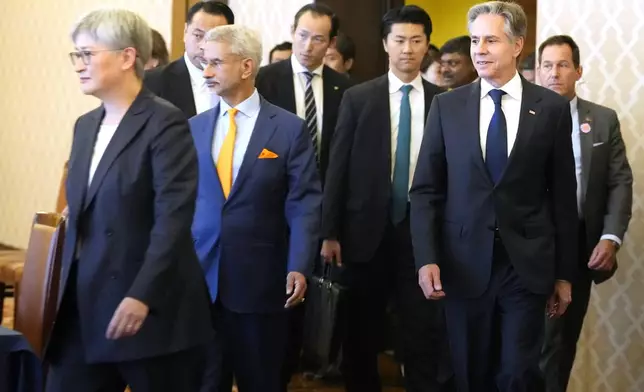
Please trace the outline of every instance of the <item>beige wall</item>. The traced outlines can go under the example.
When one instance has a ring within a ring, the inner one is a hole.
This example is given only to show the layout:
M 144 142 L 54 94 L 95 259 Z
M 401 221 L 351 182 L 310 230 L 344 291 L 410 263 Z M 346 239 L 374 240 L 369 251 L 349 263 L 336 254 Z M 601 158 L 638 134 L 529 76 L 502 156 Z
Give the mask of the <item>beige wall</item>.
M 644 392 L 644 218 L 642 207 L 644 196 L 644 60 L 644 2 L 640 0 L 538 0 L 538 44 L 553 34 L 570 34 L 580 46 L 585 74 L 579 88 L 579 96 L 615 109 L 618 113 L 635 178 L 633 216 L 624 246 L 620 252 L 620 267 L 615 278 L 595 288 L 579 347 L 578 356 L 569 392 Z
M 83 13 L 101 6 L 125 7 L 139 13 L 170 42 L 172 0 L 72 0 L 40 1 L 0 0 L 0 55 L 2 62 L 0 69 L 0 242 L 26 247 L 31 219 L 37 210 L 54 210 L 63 165 L 69 153 L 73 125 L 76 118 L 97 105 L 97 100 L 82 95 L 67 54 L 73 48 L 68 35 L 72 24 Z

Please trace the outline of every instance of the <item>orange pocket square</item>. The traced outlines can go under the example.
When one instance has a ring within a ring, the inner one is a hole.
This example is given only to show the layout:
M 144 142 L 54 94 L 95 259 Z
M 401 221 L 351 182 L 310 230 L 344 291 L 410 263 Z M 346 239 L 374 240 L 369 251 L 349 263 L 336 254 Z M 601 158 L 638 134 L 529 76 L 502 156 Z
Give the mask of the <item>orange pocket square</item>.
M 273 159 L 278 158 L 278 155 L 271 151 L 266 149 L 263 149 L 258 157 L 258 159 Z

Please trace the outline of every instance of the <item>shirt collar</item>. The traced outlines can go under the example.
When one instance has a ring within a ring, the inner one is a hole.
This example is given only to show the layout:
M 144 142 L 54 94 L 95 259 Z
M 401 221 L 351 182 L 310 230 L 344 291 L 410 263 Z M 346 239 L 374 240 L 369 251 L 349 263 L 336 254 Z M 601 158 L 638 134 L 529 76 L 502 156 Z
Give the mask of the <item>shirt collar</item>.
M 293 54 L 290 59 L 294 75 L 295 74 L 297 74 L 310 72 L 316 75 L 320 77 L 322 77 L 322 73 L 324 65 L 325 64 L 322 64 L 317 68 L 312 71 L 309 71 L 307 68 L 300 64 L 295 55 Z
M 256 88 L 252 95 L 248 98 L 237 105 L 235 107 L 239 112 L 245 116 L 250 118 L 256 116 L 260 110 L 261 104 L 260 97 Z M 227 114 L 228 110 L 232 107 L 226 103 L 222 98 L 220 101 L 220 109 L 219 116 L 222 117 Z
M 400 90 L 402 86 L 408 84 L 418 91 L 423 92 L 422 78 L 420 73 L 413 79 L 411 83 L 405 83 L 398 78 L 390 69 L 388 73 L 389 89 L 389 93 L 391 94 L 396 92 Z
M 504 91 L 507 95 L 516 100 L 520 100 L 522 96 L 523 87 L 521 78 L 518 72 L 516 72 L 512 79 L 502 86 L 499 89 Z M 497 88 L 492 86 L 488 81 L 481 77 L 481 99 L 487 96 L 490 90 Z
M 191 80 L 194 85 L 199 86 L 205 85 L 206 81 L 203 75 L 203 71 L 196 67 L 190 60 L 187 54 L 184 51 L 184 60 L 186 64 L 189 74 Z

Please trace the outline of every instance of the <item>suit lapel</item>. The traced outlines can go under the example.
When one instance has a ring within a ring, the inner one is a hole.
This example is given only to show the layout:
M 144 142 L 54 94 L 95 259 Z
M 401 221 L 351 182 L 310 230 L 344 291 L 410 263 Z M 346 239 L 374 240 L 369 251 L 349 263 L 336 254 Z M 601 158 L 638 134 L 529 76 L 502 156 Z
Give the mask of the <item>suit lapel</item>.
M 196 109 L 194 99 L 194 94 L 192 88 L 192 83 L 185 59 L 182 58 L 178 61 L 172 71 L 176 77 L 172 79 L 172 85 L 171 89 L 174 93 L 170 92 L 171 95 L 177 96 L 177 106 L 181 105 L 183 107 L 180 107 L 184 112 L 188 118 L 196 115 Z
M 290 59 L 283 61 L 283 67 L 281 71 L 282 78 L 275 82 L 278 87 L 278 94 L 280 102 L 278 106 L 292 113 L 296 114 L 297 110 L 295 98 L 293 70 Z
M 94 175 L 85 199 L 84 208 L 86 208 L 90 205 L 98 190 L 105 176 L 116 159 L 131 141 L 143 128 L 148 119 L 153 114 L 145 110 L 152 95 L 147 90 L 143 89 L 132 104 L 121 121 L 101 158 Z
M 220 112 L 220 106 L 218 103 L 210 112 L 208 117 L 205 120 L 205 125 L 201 132 L 203 132 L 202 138 L 204 145 L 199 147 L 202 151 L 203 158 L 207 163 L 203 166 L 208 172 L 209 176 L 215 180 L 215 184 L 216 192 L 224 199 L 223 189 L 219 178 L 217 169 L 212 152 L 217 124 Z
M 322 140 L 322 144 L 327 145 L 334 131 L 334 123 L 332 119 L 337 116 L 337 110 L 339 106 L 341 97 L 339 92 L 339 88 L 333 79 L 333 75 L 328 71 L 328 67 L 324 65 L 323 72 L 323 119 Z
M 373 136 L 383 138 L 377 145 L 383 146 L 384 151 L 379 151 L 378 156 L 387 157 L 387 169 L 389 177 L 391 179 L 392 161 L 392 134 L 390 112 L 391 114 L 390 102 L 389 83 L 388 74 L 385 74 L 376 81 L 374 92 L 373 107 L 370 112 L 373 113 L 373 129 L 382 129 L 382 131 Z
M 88 183 L 91 161 L 100 123 L 104 115 L 104 110 L 102 107 L 94 113 L 78 131 L 78 140 L 76 164 L 72 167 L 68 173 L 67 188 L 67 196 L 69 200 L 69 206 L 75 211 L 70 211 L 70 215 L 75 216 L 79 216 L 85 201 L 88 189 Z
M 474 160 L 475 166 L 478 167 L 482 175 L 492 186 L 493 184 L 483 158 L 481 147 L 480 134 L 480 117 L 481 87 L 480 82 L 472 83 L 470 89 L 470 93 L 467 99 L 463 121 L 465 122 L 463 129 L 467 132 L 467 138 Z
M 422 84 L 423 82 L 424 98 L 424 110 L 425 108 L 424 117 L 424 124 L 428 123 L 427 122 L 429 112 L 434 95 L 431 92 L 431 85 L 423 79 Z
M 582 160 L 582 186 L 583 194 L 586 194 L 587 187 L 590 176 L 591 163 L 592 159 L 593 141 L 593 119 L 589 108 L 585 101 L 579 98 L 577 101 L 578 121 L 579 127 L 586 122 L 591 127 L 591 131 L 587 133 L 582 132 L 578 130 L 580 141 Z
M 257 120 L 242 162 L 239 172 L 231 190 L 228 200 L 229 201 L 237 194 L 243 183 L 251 175 L 252 168 L 260 154 L 276 130 L 276 125 L 272 120 L 276 114 L 271 105 L 261 97 L 261 105 Z
M 523 89 L 519 122 L 516 140 L 509 156 L 507 164 L 500 180 L 501 182 L 503 177 L 518 155 L 520 156 L 520 152 L 522 148 L 528 145 L 532 134 L 534 130 L 537 118 L 540 114 L 539 105 L 541 98 L 540 94 L 536 90 L 534 85 L 528 82 L 521 77 Z

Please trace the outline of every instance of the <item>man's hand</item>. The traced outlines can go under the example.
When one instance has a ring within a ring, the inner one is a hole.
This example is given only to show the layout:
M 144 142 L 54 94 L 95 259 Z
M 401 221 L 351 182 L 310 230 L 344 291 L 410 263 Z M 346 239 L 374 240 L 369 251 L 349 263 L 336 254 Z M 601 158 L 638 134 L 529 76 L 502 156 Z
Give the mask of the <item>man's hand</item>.
M 285 308 L 291 308 L 300 304 L 304 301 L 304 297 L 306 293 L 307 287 L 306 279 L 302 273 L 296 272 L 290 272 L 287 277 L 286 294 L 290 296 L 285 304 Z
M 125 297 L 116 310 L 106 332 L 106 339 L 114 340 L 135 335 L 139 331 L 145 320 L 149 312 L 149 309 L 147 305 L 133 298 Z
M 440 278 L 440 268 L 435 264 L 429 264 L 424 266 L 420 269 L 418 273 L 419 277 L 419 284 L 424 294 L 427 299 L 437 300 L 442 298 L 446 295 L 442 290 L 442 286 Z
M 566 312 L 567 308 L 572 301 L 571 290 L 571 283 L 566 281 L 560 280 L 556 280 L 554 291 L 547 303 L 547 312 L 549 318 L 557 318 L 562 316 Z
M 587 267 L 593 270 L 606 271 L 610 271 L 614 267 L 616 260 L 617 247 L 614 242 L 610 240 L 605 239 L 599 241 L 592 253 Z
M 322 245 L 321 252 L 321 256 L 324 262 L 331 264 L 335 259 L 336 266 L 342 266 L 341 248 L 339 241 L 335 240 L 324 240 Z

